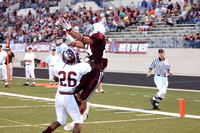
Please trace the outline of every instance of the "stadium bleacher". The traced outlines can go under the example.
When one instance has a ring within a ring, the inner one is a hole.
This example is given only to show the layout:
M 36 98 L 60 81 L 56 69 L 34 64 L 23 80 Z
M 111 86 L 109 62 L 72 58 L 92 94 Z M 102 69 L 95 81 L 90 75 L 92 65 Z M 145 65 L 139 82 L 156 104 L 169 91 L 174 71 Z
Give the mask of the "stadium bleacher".
M 14 3 L 10 1 L 12 3 L 8 7 L 14 4 L 19 4 L 19 7 L 14 10 L 2 11 L 0 13 L 0 24 L 1 22 L 0 30 L 2 35 L 0 42 L 5 42 L 5 39 L 9 39 L 13 42 L 31 43 L 34 42 L 56 42 L 56 38 L 62 38 L 62 32 L 56 29 L 56 22 L 59 17 L 64 17 L 71 22 L 73 27 L 83 34 L 87 35 L 87 30 L 92 23 L 100 22 L 104 24 L 107 30 L 106 37 L 112 38 L 112 41 L 147 41 L 151 44 L 150 47 L 163 47 L 163 44 L 167 42 L 169 44 L 164 47 L 183 47 L 184 40 L 183 39 L 183 34 L 188 36 L 192 33 L 195 34 L 199 32 L 199 27 L 200 19 L 198 19 L 200 12 L 200 7 L 196 3 L 192 6 L 187 3 L 182 4 L 183 8 L 182 9 L 183 10 L 187 7 L 194 8 L 195 12 L 193 15 L 193 20 L 196 19 L 196 24 L 195 22 L 191 23 L 188 20 L 186 24 L 176 24 L 176 22 L 179 18 L 181 14 L 181 10 L 180 11 L 180 15 L 173 15 L 173 9 L 171 13 L 174 20 L 174 27 L 165 27 L 166 18 L 161 22 L 159 22 L 158 18 L 154 18 L 150 15 L 145 15 L 145 13 L 149 14 L 150 10 L 144 13 L 143 14 L 140 7 L 141 1 L 123 1 L 121 4 L 126 6 L 120 6 L 120 3 L 118 0 L 114 0 L 107 2 L 103 0 L 101 4 L 103 8 L 99 7 L 96 2 L 91 0 L 87 2 L 79 1 L 67 1 L 76 4 L 74 5 L 68 6 L 66 2 L 62 5 L 67 5 L 63 8 L 59 8 L 59 3 L 63 2 L 63 0 L 56 0 L 46 1 L 44 0 L 42 4 L 41 1 L 33 1 L 33 3 L 28 3 L 21 1 L 14 1 Z M 138 31 L 139 22 L 140 23 L 145 21 L 147 16 L 151 22 L 152 21 L 153 26 L 146 31 Z M 123 24 L 121 32 L 116 32 L 116 27 L 120 28 L 119 25 L 119 19 L 121 19 Z M 137 13 L 137 22 L 134 26 L 132 23 L 132 18 L 134 13 Z M 170 2 L 162 1 L 165 3 L 161 3 L 167 8 Z M 112 27 L 115 20 L 115 29 L 110 29 L 110 25 Z M 151 1 L 147 1 L 149 5 L 151 5 Z M 190 9 L 187 14 L 190 15 Z M 175 5 L 175 1 L 173 4 Z M 167 11 L 167 13 L 171 11 Z

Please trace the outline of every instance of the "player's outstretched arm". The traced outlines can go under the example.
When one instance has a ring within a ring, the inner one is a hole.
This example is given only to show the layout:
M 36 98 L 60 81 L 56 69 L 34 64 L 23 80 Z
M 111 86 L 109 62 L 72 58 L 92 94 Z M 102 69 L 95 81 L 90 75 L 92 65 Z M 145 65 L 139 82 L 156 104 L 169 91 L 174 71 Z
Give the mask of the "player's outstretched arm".
M 86 37 L 79 33 L 73 30 L 72 29 L 70 33 L 69 31 L 69 34 L 76 38 L 78 40 L 85 44 L 90 44 L 90 45 L 94 43 L 92 39 L 90 37 Z
M 68 34 L 68 33 L 74 37 L 78 40 L 82 42 L 84 44 L 90 44 L 90 45 L 94 43 L 92 39 L 89 37 L 85 37 L 81 34 L 73 30 L 70 23 L 63 18 L 62 17 L 62 21 L 60 21 L 60 25 L 62 25 L 62 26 L 66 32 L 65 36 L 69 35 Z

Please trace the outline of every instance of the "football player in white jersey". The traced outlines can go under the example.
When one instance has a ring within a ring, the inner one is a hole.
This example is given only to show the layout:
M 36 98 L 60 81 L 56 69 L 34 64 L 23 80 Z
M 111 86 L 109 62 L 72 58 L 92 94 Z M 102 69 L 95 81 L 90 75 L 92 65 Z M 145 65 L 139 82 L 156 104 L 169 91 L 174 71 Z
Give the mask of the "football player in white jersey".
M 25 65 L 25 69 L 26 83 L 22 86 L 28 86 L 29 84 L 29 79 L 31 75 L 32 81 L 32 85 L 30 86 L 35 86 L 35 81 L 34 66 L 35 68 L 34 64 L 35 66 L 34 62 L 35 56 L 33 52 L 32 53 L 32 49 L 30 46 L 28 49 L 28 53 L 25 54 L 24 59 Z
M 58 126 L 64 125 L 67 119 L 67 112 L 75 123 L 73 130 L 73 133 L 80 133 L 81 129 L 81 125 L 83 122 L 83 118 L 81 114 L 80 113 L 78 105 L 78 100 L 76 101 L 75 93 L 76 89 L 76 88 L 79 84 L 82 77 L 84 75 L 91 71 L 94 67 L 95 69 L 95 64 L 87 58 L 87 63 L 78 63 L 79 61 L 78 54 L 76 54 L 74 50 L 70 49 L 68 49 L 62 53 L 62 58 L 64 62 L 64 63 L 57 64 L 54 68 L 54 72 L 56 76 L 54 79 L 59 81 L 59 84 L 57 92 L 55 98 L 55 104 L 57 119 L 58 120 L 54 122 L 42 133 L 50 133 L 55 130 Z
M 5 83 L 5 87 L 9 87 L 7 85 L 7 71 L 5 63 L 7 58 L 7 53 L 2 49 L 2 45 L 0 45 L 0 71 L 2 71 L 3 79 Z
M 49 69 L 49 76 L 50 84 L 53 85 L 53 81 L 54 75 L 55 77 L 53 70 L 54 72 L 54 66 L 60 62 L 61 62 L 61 61 L 60 57 L 56 54 L 56 50 L 55 47 L 53 47 L 51 53 L 52 54 L 48 56 L 46 62 L 47 66 Z M 57 82 L 55 82 L 55 85 L 57 85 Z

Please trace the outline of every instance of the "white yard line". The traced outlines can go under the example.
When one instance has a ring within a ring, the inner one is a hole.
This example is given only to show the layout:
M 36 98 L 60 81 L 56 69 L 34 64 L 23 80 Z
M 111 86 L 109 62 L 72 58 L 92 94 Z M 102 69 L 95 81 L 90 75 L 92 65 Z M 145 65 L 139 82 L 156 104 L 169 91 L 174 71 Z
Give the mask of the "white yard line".
M 111 123 L 127 122 L 140 121 L 154 120 L 159 120 L 163 119 L 161 120 L 166 119 L 179 118 L 177 117 L 164 117 L 162 118 L 152 118 L 138 119 L 122 120 L 107 121 L 103 121 L 91 122 L 84 122 L 84 124 L 98 124 Z
M 10 108 L 8 109 L 17 108 L 34 108 L 47 107 L 56 107 L 52 105 L 42 105 L 40 106 L 8 106 L 0 107 L 0 109 L 7 109 Z
M 156 114 L 136 114 L 138 115 L 134 115 L 137 116 L 151 116 Z
M 138 119 L 123 120 L 119 120 L 107 121 L 102 121 L 88 122 L 84 122 L 84 124 L 98 124 L 113 123 L 128 122 L 140 121 L 155 120 L 163 120 L 170 119 L 179 118 L 177 117 L 164 117 L 162 118 L 152 118 Z M 0 126 L 0 128 L 6 128 L 21 127 L 25 127 L 40 126 L 47 126 L 51 124 L 38 124 L 36 125 L 19 125 L 5 126 Z
M 109 109 L 113 109 L 126 111 L 135 112 L 139 112 L 151 114 L 165 115 L 170 116 L 178 117 L 181 115 L 178 113 L 174 113 L 166 112 L 158 111 L 148 110 L 138 109 L 132 108 L 122 107 L 114 106 L 106 105 L 96 104 L 92 104 L 93 107 L 105 108 Z M 29 96 L 17 94 L 2 92 L 0 92 L 0 95 L 14 96 L 16 97 L 27 98 L 39 100 L 50 101 L 55 101 L 55 99 L 47 98 L 39 97 Z M 194 115 L 185 115 L 186 118 L 189 118 L 200 119 L 200 116 Z
M 117 84 L 113 84 L 103 83 L 103 85 L 115 86 L 128 87 L 140 88 L 149 89 L 158 89 L 156 87 L 142 86 L 129 85 Z M 200 92 L 200 90 L 195 90 L 183 89 L 169 88 L 167 88 L 167 90 L 178 91 L 192 92 Z
M 129 85 L 117 84 L 103 83 L 103 85 L 115 86 L 130 87 L 140 88 L 149 89 L 158 89 L 156 87 L 142 86 Z M 166 90 L 179 91 L 194 92 L 200 92 L 200 90 L 195 90 L 183 89 L 169 88 Z M 20 77 L 14 76 L 14 78 L 26 79 L 24 77 Z M 47 81 L 48 79 L 37 78 L 38 80 L 42 80 Z
M 118 114 L 122 114 L 131 113 L 135 113 L 133 112 L 114 112 L 114 113 Z

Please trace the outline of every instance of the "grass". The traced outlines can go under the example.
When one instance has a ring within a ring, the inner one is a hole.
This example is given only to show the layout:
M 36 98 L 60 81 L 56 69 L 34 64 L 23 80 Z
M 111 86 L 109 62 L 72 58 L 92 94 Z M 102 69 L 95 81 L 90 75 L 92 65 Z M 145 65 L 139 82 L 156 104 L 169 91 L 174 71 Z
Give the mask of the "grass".
M 146 114 L 139 112 L 130 112 L 119 110 L 115 110 L 100 108 L 96 108 L 92 107 L 90 111 L 89 118 L 82 127 L 82 133 L 153 133 L 157 132 L 166 133 L 200 133 L 200 119 L 183 118 L 179 118 L 170 116 L 164 116 L 160 115 Z M 38 133 L 44 130 L 48 125 L 42 125 L 45 124 L 49 124 L 56 120 L 55 110 L 54 106 L 54 102 L 22 98 L 10 96 L 0 95 L 0 133 Z M 92 103 L 99 104 L 116 106 L 123 107 L 151 110 L 152 107 L 149 101 L 149 99 L 157 93 L 157 90 L 151 89 L 139 88 L 103 85 L 105 92 L 104 94 L 96 93 L 93 94 L 89 101 Z M 194 92 L 174 91 L 168 90 L 166 96 L 161 103 L 160 106 L 163 112 L 179 113 L 179 99 L 181 98 L 185 99 L 186 109 L 186 114 L 195 115 L 200 116 L 200 92 Z M 9 89 L 4 88 L 4 84 L 0 82 L 0 92 L 6 92 L 10 93 L 26 95 L 31 96 L 42 97 L 54 99 L 56 91 L 56 89 L 49 89 L 42 87 L 25 87 L 21 85 L 26 81 L 23 79 L 19 79 L 15 78 L 11 84 Z M 63 126 L 62 126 L 53 132 L 57 133 L 62 132 L 64 133 Z M 69 116 L 67 122 L 71 122 L 71 118 Z M 48 81 L 36 81 L 39 82 L 48 83 Z M 24 127 L 19 125 L 32 125 Z

